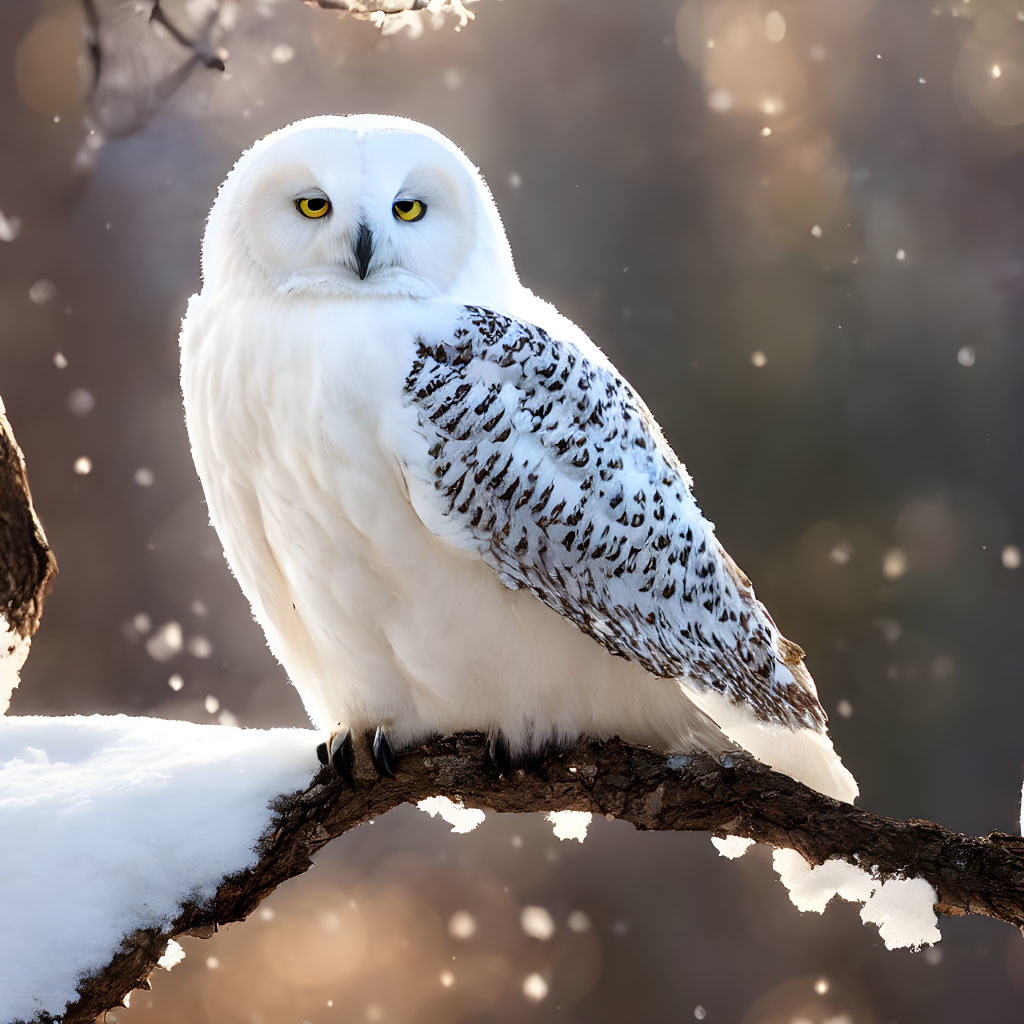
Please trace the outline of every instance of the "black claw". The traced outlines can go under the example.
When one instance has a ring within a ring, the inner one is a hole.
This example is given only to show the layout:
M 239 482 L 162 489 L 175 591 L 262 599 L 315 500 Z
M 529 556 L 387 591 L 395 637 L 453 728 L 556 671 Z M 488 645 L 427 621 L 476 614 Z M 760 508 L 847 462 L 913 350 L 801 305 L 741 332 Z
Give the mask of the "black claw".
M 330 762 L 336 773 L 352 785 L 354 781 L 352 767 L 354 760 L 354 752 L 350 733 L 346 731 L 334 735 L 331 740 L 330 749 Z
M 396 760 L 382 727 L 378 726 L 375 733 L 372 746 L 372 760 L 379 776 L 395 779 Z
M 504 734 L 498 733 L 492 740 L 489 748 L 491 758 L 501 775 L 510 776 L 513 770 L 513 765 L 510 750 Z
M 321 742 L 316 746 L 316 751 L 318 759 L 322 765 L 326 767 L 329 763 L 328 751 L 326 742 Z

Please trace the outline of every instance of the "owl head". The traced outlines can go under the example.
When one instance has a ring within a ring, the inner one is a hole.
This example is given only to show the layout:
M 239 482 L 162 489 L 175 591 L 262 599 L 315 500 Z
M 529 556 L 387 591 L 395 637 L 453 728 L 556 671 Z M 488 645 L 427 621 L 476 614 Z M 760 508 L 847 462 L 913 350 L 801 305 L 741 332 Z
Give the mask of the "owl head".
M 247 293 L 308 297 L 398 297 L 431 298 L 466 293 L 483 302 L 489 294 L 500 301 L 491 282 L 516 280 L 511 255 L 494 201 L 478 170 L 452 142 L 431 128 L 403 118 L 380 115 L 319 116 L 294 123 L 258 141 L 242 155 L 222 185 L 210 215 L 203 243 L 204 289 L 228 287 Z

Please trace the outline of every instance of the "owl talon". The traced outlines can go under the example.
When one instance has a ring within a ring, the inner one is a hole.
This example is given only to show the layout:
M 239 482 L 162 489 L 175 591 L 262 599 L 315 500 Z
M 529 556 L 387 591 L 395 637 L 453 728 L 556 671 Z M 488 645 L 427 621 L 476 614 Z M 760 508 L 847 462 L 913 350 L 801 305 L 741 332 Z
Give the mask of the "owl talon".
M 352 769 L 354 758 L 354 752 L 350 732 L 347 730 L 341 733 L 336 733 L 330 738 L 329 753 L 330 764 L 336 773 L 351 785 L 354 781 Z
M 503 733 L 499 733 L 490 741 L 489 752 L 492 760 L 500 775 L 505 776 L 510 776 L 514 769 L 508 743 Z
M 391 779 L 395 778 L 396 759 L 382 727 L 378 726 L 375 733 L 372 745 L 372 760 L 378 775 Z

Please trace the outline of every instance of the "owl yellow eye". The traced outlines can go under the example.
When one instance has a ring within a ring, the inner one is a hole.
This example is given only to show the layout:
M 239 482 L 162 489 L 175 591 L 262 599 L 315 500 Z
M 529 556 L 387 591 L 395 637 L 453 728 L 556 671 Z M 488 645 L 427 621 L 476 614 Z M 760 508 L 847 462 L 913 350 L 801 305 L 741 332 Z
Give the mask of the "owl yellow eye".
M 404 200 L 393 203 L 393 212 L 395 217 L 400 220 L 406 222 L 414 222 L 420 220 L 425 214 L 427 208 L 425 204 L 418 200 Z
M 312 198 L 303 198 L 296 201 L 296 206 L 299 212 L 305 217 L 312 219 L 317 219 L 323 217 L 331 211 L 331 203 L 326 199 L 322 197 L 314 197 Z

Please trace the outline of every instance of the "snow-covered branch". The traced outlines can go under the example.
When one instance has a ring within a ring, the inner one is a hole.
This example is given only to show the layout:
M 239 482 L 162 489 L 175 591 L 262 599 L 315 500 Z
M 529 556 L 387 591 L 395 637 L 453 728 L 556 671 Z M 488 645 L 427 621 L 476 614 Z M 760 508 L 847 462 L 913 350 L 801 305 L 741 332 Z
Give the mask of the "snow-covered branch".
M 369 21 L 385 35 L 407 32 L 410 38 L 417 38 L 422 35 L 426 22 L 436 29 L 448 24 L 453 24 L 457 32 L 476 17 L 466 5 L 477 0 L 303 0 L 307 5 L 351 16 L 357 20 Z
M 458 18 L 459 26 L 462 27 L 475 16 L 464 5 L 476 0 L 304 0 L 309 6 L 317 6 L 324 9 L 366 17 L 373 16 L 373 20 L 379 24 L 382 17 L 390 17 L 423 11 L 440 16 L 451 14 Z
M 188 903 L 168 926 L 135 932 L 106 966 L 78 985 L 80 997 L 64 1014 L 64 1022 L 90 1022 L 145 982 L 176 935 L 211 935 L 219 925 L 243 919 L 282 882 L 309 869 L 313 855 L 330 840 L 404 802 L 419 802 L 441 793 L 469 807 L 505 812 L 585 811 L 629 821 L 639 829 L 705 831 L 719 837 L 734 836 L 797 852 L 811 864 L 860 865 L 865 879 L 915 878 L 935 888 L 935 911 L 944 915 L 983 914 L 1024 928 L 1024 838 L 996 833 L 984 838 L 959 835 L 927 821 L 893 819 L 871 814 L 821 795 L 740 753 L 720 760 L 707 755 L 669 756 L 618 741 L 584 742 L 530 770 L 501 778 L 490 759 L 487 740 L 479 734 L 460 734 L 433 741 L 403 756 L 396 781 L 377 778 L 365 749 L 357 752 L 355 785 L 350 786 L 322 769 L 305 789 L 277 800 L 271 825 L 257 845 L 258 860 L 250 867 L 220 882 L 213 897 L 201 904 Z
M 392 0 L 305 0 L 309 5 L 346 13 L 368 14 L 377 13 L 390 15 L 405 12 L 412 12 L 430 9 L 442 9 L 450 0 Z

